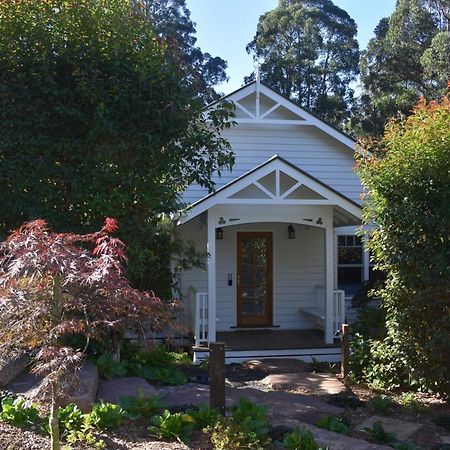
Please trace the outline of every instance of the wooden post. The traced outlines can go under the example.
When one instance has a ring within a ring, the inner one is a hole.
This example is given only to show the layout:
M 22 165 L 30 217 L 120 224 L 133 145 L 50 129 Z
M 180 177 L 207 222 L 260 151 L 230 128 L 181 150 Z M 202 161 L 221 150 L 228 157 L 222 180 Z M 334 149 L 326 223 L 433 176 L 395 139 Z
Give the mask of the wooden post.
M 216 409 L 223 415 L 225 414 L 225 344 L 220 342 L 211 342 L 209 345 L 210 352 L 209 361 L 209 373 L 210 395 L 210 407 Z
M 346 378 L 349 372 L 349 325 L 347 324 L 342 324 L 342 344 L 341 367 L 341 372 L 342 378 Z

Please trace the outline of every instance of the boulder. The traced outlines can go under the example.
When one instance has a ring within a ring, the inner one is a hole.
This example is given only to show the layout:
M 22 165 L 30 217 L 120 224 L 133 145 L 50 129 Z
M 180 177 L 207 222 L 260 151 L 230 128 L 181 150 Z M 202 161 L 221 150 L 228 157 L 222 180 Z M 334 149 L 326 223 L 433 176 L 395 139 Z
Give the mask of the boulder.
M 77 385 L 72 396 L 67 397 L 67 403 L 76 403 L 80 410 L 84 412 L 90 412 L 93 403 L 95 402 L 99 383 L 99 378 L 97 368 L 94 364 L 89 363 L 84 365 L 80 371 Z
M 118 404 L 120 397 L 127 396 L 138 397 L 142 396 L 146 397 L 150 397 L 158 394 L 157 389 L 148 383 L 144 378 L 136 377 L 127 377 L 108 381 L 102 381 L 99 386 L 97 397 L 97 400 L 102 400 L 106 402 Z
M 13 358 L 0 359 L 0 387 L 4 387 L 20 374 L 25 368 L 29 362 L 29 356 L 23 353 Z

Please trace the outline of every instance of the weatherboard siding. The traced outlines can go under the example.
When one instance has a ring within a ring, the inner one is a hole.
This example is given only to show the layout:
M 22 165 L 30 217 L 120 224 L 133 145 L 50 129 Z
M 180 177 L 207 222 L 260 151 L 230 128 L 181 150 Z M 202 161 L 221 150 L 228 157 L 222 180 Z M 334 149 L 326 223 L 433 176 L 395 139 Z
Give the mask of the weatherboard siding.
M 235 154 L 235 163 L 231 172 L 226 170 L 222 172 L 221 177 L 215 176 L 216 189 L 241 176 L 263 163 L 276 154 L 353 200 L 360 203 L 361 184 L 359 179 L 353 170 L 354 166 L 353 151 L 320 130 L 311 126 L 295 125 L 262 125 L 238 124 L 230 130 L 223 131 L 223 135 L 230 143 Z M 185 203 L 194 203 L 207 194 L 206 190 L 195 184 L 189 187 L 182 198 Z
M 314 306 L 316 299 L 316 286 L 324 284 L 324 234 L 323 229 L 312 227 L 296 226 L 296 240 L 289 240 L 287 234 L 287 225 L 282 223 L 266 223 L 234 226 L 224 228 L 224 240 L 216 240 L 216 247 L 217 275 L 216 279 L 217 299 L 217 331 L 226 331 L 236 326 L 236 233 L 240 231 L 271 231 L 273 235 L 273 323 L 283 329 L 304 329 L 311 328 L 315 325 L 310 319 L 299 312 L 300 307 Z M 189 288 L 193 287 L 199 292 L 207 292 L 207 272 L 198 268 L 183 273 L 181 289 L 184 299 L 189 299 Z M 206 250 L 207 225 L 197 218 L 181 226 L 184 239 L 195 240 L 198 250 Z M 233 285 L 228 287 L 228 274 L 232 275 Z

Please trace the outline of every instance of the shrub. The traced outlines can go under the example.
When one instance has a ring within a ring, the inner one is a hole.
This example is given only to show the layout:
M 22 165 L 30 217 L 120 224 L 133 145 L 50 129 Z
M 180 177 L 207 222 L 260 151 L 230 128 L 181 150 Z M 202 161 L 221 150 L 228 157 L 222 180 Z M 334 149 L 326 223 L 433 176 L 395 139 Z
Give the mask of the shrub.
M 333 416 L 327 416 L 321 419 L 316 423 L 317 427 L 325 429 L 329 431 L 335 432 L 340 434 L 347 435 L 349 431 L 348 426 L 343 423 L 341 419 Z
M 127 414 L 125 410 L 119 405 L 114 404 L 110 403 L 101 402 L 93 405 L 91 413 L 88 416 L 87 423 L 98 429 L 105 430 L 103 429 L 114 428 L 118 426 L 127 418 Z
M 177 368 L 172 366 L 164 367 L 151 367 L 139 365 L 134 365 L 132 369 L 132 373 L 138 376 L 145 378 L 153 383 L 165 385 L 179 385 L 186 384 L 188 381 L 186 374 Z
M 111 353 L 104 353 L 97 358 L 95 362 L 100 376 L 101 376 L 107 379 L 113 379 L 127 376 L 128 372 L 128 368 L 126 363 L 122 361 L 117 361 Z
M 127 413 L 128 418 L 134 420 L 144 418 L 148 418 L 162 411 L 166 407 L 163 401 L 160 396 L 145 397 L 141 394 L 138 398 L 129 396 L 120 397 L 120 405 Z
M 369 405 L 375 411 L 384 415 L 388 414 L 391 412 L 395 405 L 391 398 L 389 396 L 383 395 L 376 395 L 370 400 Z
M 243 432 L 254 433 L 258 436 L 264 436 L 268 434 L 269 430 L 269 423 L 267 417 L 266 409 L 263 405 L 258 405 L 242 397 L 237 404 L 230 408 L 232 418 L 238 423 Z
M 78 409 L 77 405 L 73 404 L 70 404 L 65 407 L 59 409 L 59 418 L 58 416 L 59 423 L 60 435 L 62 439 L 72 432 L 81 430 L 83 425 L 85 421 L 85 417 L 81 410 Z M 49 417 L 48 416 L 44 418 L 42 426 L 43 431 L 50 435 Z
M 371 438 L 375 443 L 380 444 L 388 444 L 397 442 L 397 439 L 395 433 L 390 433 L 385 431 L 381 421 L 377 421 L 372 425 L 372 429 L 367 427 L 363 429 Z
M 450 300 L 450 268 L 449 261 L 450 239 L 448 225 L 450 221 L 450 178 L 448 172 L 450 157 L 450 98 L 447 94 L 441 102 L 421 100 L 409 117 L 389 122 L 383 140 L 374 146 L 366 146 L 367 151 L 355 152 L 358 162 L 358 171 L 367 193 L 364 209 L 364 223 L 371 225 L 369 236 L 369 248 L 376 263 L 376 268 L 387 274 L 386 286 L 379 291 L 386 318 L 386 338 L 382 341 L 384 345 L 378 353 L 378 365 L 387 367 L 387 371 L 381 368 L 374 375 L 385 386 L 411 385 L 424 387 L 445 395 L 450 395 L 450 316 L 447 311 Z M 412 374 L 405 377 L 404 366 Z M 390 357 L 385 358 L 380 354 L 386 352 Z M 398 372 L 394 366 L 401 367 Z
M 28 404 L 25 398 L 21 397 L 14 398 L 12 397 L 4 397 L 1 402 L 0 420 L 16 426 L 22 427 L 33 424 L 36 422 L 38 415 L 38 410 L 34 404 Z
M 285 436 L 283 440 L 283 444 L 286 449 L 293 450 L 320 450 L 312 434 L 309 430 L 305 429 L 297 429 Z
M 399 400 L 398 400 L 400 404 L 411 411 L 411 412 L 419 414 L 422 413 L 426 410 L 425 406 L 423 405 L 417 400 L 416 393 L 412 392 L 405 392 L 400 396 Z
M 211 435 L 211 440 L 214 450 L 240 450 L 244 449 L 253 450 L 262 450 L 266 449 L 271 440 L 268 437 L 263 435 L 262 436 L 253 431 L 243 430 L 238 421 L 233 417 L 228 417 L 219 420 L 213 427 L 209 427 L 207 430 Z
M 211 408 L 206 405 L 201 405 L 195 409 L 187 409 L 186 412 L 188 414 L 194 419 L 196 428 L 199 429 L 203 429 L 209 427 L 213 427 L 218 421 L 221 416 L 216 409 Z
M 172 413 L 166 409 L 162 415 L 153 417 L 152 422 L 152 426 L 148 427 L 150 434 L 160 438 L 171 439 L 175 439 L 180 442 L 187 443 L 190 441 L 195 427 L 195 421 L 189 414 L 181 413 Z

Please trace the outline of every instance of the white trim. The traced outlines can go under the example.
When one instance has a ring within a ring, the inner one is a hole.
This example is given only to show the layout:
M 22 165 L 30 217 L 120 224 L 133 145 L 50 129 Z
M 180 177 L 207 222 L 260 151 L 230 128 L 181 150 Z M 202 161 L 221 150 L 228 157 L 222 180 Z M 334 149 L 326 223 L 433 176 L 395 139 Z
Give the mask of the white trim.
M 213 195 L 201 200 L 188 209 L 185 216 L 181 218 L 179 223 L 185 223 L 198 215 L 216 205 L 223 204 L 288 205 L 328 205 L 339 206 L 350 214 L 359 219 L 361 218 L 361 209 L 352 202 L 346 199 L 317 181 L 283 161 L 276 155 L 267 162 L 262 165 L 257 169 L 226 185 Z M 230 197 L 274 171 L 276 171 L 276 198 L 260 199 L 234 199 Z M 309 199 L 286 199 L 280 197 L 280 171 L 285 173 L 322 196 L 324 200 L 319 199 L 315 200 Z
M 248 120 L 252 122 L 258 117 L 253 114 L 246 108 L 238 102 L 237 101 L 233 103 L 235 104 L 235 105 L 252 118 L 253 119 L 241 119 L 242 120 Z M 241 120 L 236 118 L 232 121 Z
M 274 105 L 264 113 L 261 116 L 260 114 L 260 119 L 264 119 L 265 117 L 269 115 L 281 106 L 279 105 L 281 104 L 277 103 Z
M 207 267 L 208 289 L 208 343 L 216 341 L 216 236 L 215 238 L 216 223 L 217 219 L 211 210 L 208 210 L 207 250 L 209 255 Z
M 333 328 L 334 310 L 334 289 L 333 244 L 333 227 L 329 225 L 325 227 L 325 309 L 326 315 L 325 322 L 324 339 L 326 344 L 330 344 L 334 342 L 334 332 Z M 329 217 L 328 222 L 333 221 Z
M 231 101 L 236 102 L 250 95 L 259 92 L 294 114 L 299 117 L 299 120 L 272 120 L 268 119 L 264 120 L 265 115 L 251 119 L 234 119 L 239 123 L 253 123 L 295 125 L 310 125 L 319 129 L 333 138 L 340 142 L 353 151 L 358 148 L 355 141 L 341 132 L 296 104 L 290 100 L 279 94 L 267 86 L 254 80 L 244 87 L 234 92 L 229 94 L 223 98 Z M 255 98 L 256 108 L 257 108 L 259 99 Z M 214 102 L 209 108 L 213 108 L 218 102 Z

